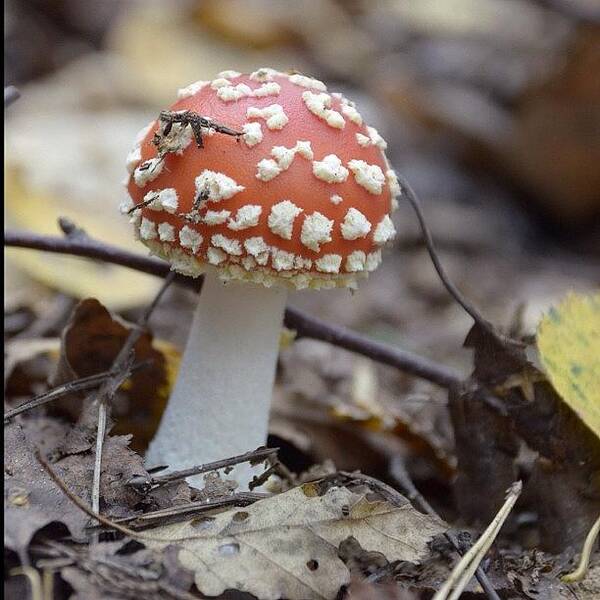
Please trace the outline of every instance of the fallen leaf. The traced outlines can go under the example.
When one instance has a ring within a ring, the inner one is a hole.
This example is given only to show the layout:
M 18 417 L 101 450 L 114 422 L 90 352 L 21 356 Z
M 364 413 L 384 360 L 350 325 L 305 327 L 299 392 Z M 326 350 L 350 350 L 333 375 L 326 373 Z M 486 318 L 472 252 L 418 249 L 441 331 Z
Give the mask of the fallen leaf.
M 551 309 L 538 326 L 537 343 L 541 361 L 550 381 L 562 398 L 590 429 L 600 438 L 600 294 L 585 296 L 572 293 L 556 308 Z
M 444 523 L 415 511 L 407 500 L 405 504 L 394 505 L 369 493 L 352 491 L 346 487 L 333 486 L 322 492 L 319 482 L 312 482 L 258 502 L 242 510 L 236 509 L 205 518 L 152 529 L 152 536 L 163 538 L 180 545 L 179 560 L 184 567 L 194 570 L 196 585 L 206 595 L 219 595 L 229 588 L 249 593 L 265 600 L 283 598 L 308 600 L 335 598 L 340 587 L 350 582 L 350 572 L 338 555 L 339 545 L 352 536 L 364 551 L 379 553 L 389 561 L 400 560 L 417 561 L 428 555 L 428 541 L 445 530 Z M 163 542 L 148 542 L 150 546 L 165 547 Z
M 134 346 L 136 364 L 149 360 L 151 365 L 136 372 L 124 383 L 113 404 L 113 416 L 117 421 L 113 432 L 117 434 L 133 433 L 132 447 L 137 450 L 143 450 L 154 434 L 171 388 L 175 381 L 179 362 L 179 353 L 166 341 L 154 341 L 150 332 L 145 332 Z M 68 323 L 63 332 L 61 344 L 61 355 L 53 381 L 53 386 L 108 370 L 131 331 L 131 325 L 109 311 L 96 299 L 89 298 L 80 302 L 75 308 Z M 58 401 L 57 405 L 73 419 L 80 415 L 82 397 L 76 396 Z
M 23 561 L 31 539 L 41 529 L 51 523 L 57 522 L 63 524 L 75 538 L 81 538 L 88 519 L 87 515 L 78 510 L 74 510 L 72 503 L 51 479 L 34 456 L 33 447 L 18 424 L 12 423 L 4 427 L 4 512 L 5 524 L 4 535 L 5 547 L 17 552 Z

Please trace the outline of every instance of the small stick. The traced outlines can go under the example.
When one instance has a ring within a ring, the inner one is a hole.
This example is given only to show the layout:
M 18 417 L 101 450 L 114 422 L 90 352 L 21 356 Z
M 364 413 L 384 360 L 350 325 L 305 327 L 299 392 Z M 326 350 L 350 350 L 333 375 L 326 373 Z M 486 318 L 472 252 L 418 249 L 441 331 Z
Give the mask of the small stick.
M 505 502 L 488 527 L 477 541 L 455 566 L 446 582 L 434 595 L 433 600 L 458 600 L 464 589 L 497 536 L 502 526 L 520 495 L 522 490 L 522 483 L 518 480 L 509 488 Z
M 151 527 L 157 524 L 152 522 L 161 519 L 168 519 L 174 517 L 191 516 L 230 506 L 247 506 L 265 498 L 270 497 L 268 494 L 264 494 L 249 492 L 242 492 L 226 497 L 209 501 L 198 501 L 150 512 L 135 516 L 118 519 L 114 522 L 121 524 L 130 522 L 136 531 L 145 527 Z
M 258 448 L 258 449 L 233 457 L 199 465 L 152 478 L 151 483 L 159 486 L 195 475 L 220 469 L 246 462 L 259 462 L 277 453 L 280 448 Z
M 600 531 L 600 516 L 594 523 L 587 535 L 583 546 L 579 564 L 576 570 L 561 577 L 561 581 L 568 584 L 578 582 L 584 579 L 588 568 L 592 549 Z
M 17 100 L 19 99 L 21 95 L 19 91 L 16 87 L 11 85 L 4 88 L 4 104 L 5 108 L 6 108 L 13 104 Z
M 443 267 L 436 251 L 431 233 L 427 224 L 417 195 L 408 182 L 401 176 L 397 174 L 397 177 L 404 195 L 413 209 L 417 218 L 426 247 L 434 267 L 443 285 L 449 293 L 455 300 L 473 319 L 473 320 L 487 331 L 493 331 L 492 326 L 468 300 L 463 295 L 455 286 L 448 276 Z
M 83 391 L 97 387 L 109 378 L 114 377 L 116 373 L 112 370 L 77 379 L 59 386 L 41 394 L 13 409 L 9 410 L 4 413 L 4 420 L 5 424 L 12 418 L 22 413 L 72 393 Z M 148 361 L 132 366 L 128 372 L 129 375 L 140 368 L 147 365 Z
M 143 313 L 136 325 L 130 332 L 125 342 L 113 362 L 111 370 L 120 374 L 106 381 L 100 388 L 95 397 L 94 402 L 98 403 L 98 420 L 95 461 L 93 478 L 92 497 L 92 508 L 94 512 L 99 513 L 100 493 L 100 482 L 103 444 L 106 430 L 107 410 L 107 401 L 111 399 L 126 377 L 127 364 L 130 360 L 130 356 L 136 343 L 142 334 L 153 311 L 164 294 L 174 279 L 174 272 L 170 272 L 151 304 Z
M 409 500 L 414 503 L 427 514 L 440 519 L 440 516 L 415 486 L 402 461 L 399 457 L 392 459 L 390 466 L 390 474 L 401 487 Z M 486 574 L 479 565 L 475 572 L 475 576 L 486 594 L 490 600 L 500 600 L 500 597 L 494 589 Z M 460 545 L 453 534 L 445 531 L 444 536 L 454 548 L 461 557 L 464 553 Z

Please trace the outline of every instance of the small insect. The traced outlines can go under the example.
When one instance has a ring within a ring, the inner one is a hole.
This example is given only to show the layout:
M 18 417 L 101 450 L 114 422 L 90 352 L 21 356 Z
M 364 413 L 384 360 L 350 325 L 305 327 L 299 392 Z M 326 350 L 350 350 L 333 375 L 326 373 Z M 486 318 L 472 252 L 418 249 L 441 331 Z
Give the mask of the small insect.
M 191 128 L 198 148 L 204 148 L 202 129 L 208 129 L 222 134 L 234 136 L 238 140 L 243 133 L 234 130 L 199 114 L 189 110 L 183 111 L 161 111 L 159 115 L 159 121 L 165 125 L 154 134 L 153 144 L 159 147 L 163 141 L 170 133 L 174 124 L 178 123 L 185 127 L 189 125 Z
M 344 517 L 349 517 L 350 515 L 350 507 L 347 505 L 342 505 L 341 510 L 343 518 Z

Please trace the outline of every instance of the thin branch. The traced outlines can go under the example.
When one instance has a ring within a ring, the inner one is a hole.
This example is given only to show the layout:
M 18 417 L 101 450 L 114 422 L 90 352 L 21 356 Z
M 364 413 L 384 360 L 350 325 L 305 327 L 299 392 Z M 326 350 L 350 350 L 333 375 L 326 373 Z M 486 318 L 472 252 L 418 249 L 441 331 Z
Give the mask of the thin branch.
M 522 490 L 522 482 L 516 481 L 508 490 L 505 502 L 490 524 L 477 541 L 455 566 L 446 582 L 434 595 L 433 600 L 458 600 L 466 586 L 496 538 L 502 526 L 520 495 Z
M 123 524 L 127 523 L 137 531 L 147 528 L 165 525 L 167 520 L 171 522 L 175 519 L 187 518 L 218 509 L 232 506 L 243 507 L 248 506 L 271 495 L 267 494 L 250 492 L 241 492 L 227 497 L 218 498 L 213 500 L 204 500 L 192 502 L 146 513 L 139 515 L 117 519 L 115 522 L 119 524 Z
M 441 519 L 436 511 L 418 490 L 407 471 L 401 458 L 397 457 L 391 460 L 390 469 L 390 474 L 393 478 L 400 486 L 408 499 L 427 514 L 438 519 Z M 489 599 L 492 600 L 500 600 L 500 597 L 494 589 L 486 574 L 479 565 L 475 572 L 475 576 Z M 462 556 L 464 552 L 454 535 L 447 531 L 443 535 L 454 548 L 458 554 Z
M 8 107 L 20 98 L 20 93 L 18 89 L 14 86 L 8 86 L 4 88 L 4 105 L 6 109 Z
M 492 330 L 492 326 L 469 301 L 463 295 L 453 283 L 448 276 L 441 263 L 434 245 L 433 239 L 424 217 L 418 197 L 408 182 L 402 176 L 397 175 L 402 191 L 402 196 L 406 198 L 415 212 L 427 250 L 436 271 L 445 288 L 458 304 L 472 317 L 474 321 L 487 330 Z
M 199 465 L 190 468 L 169 473 L 165 475 L 154 477 L 151 482 L 154 485 L 162 485 L 186 478 L 192 476 L 233 466 L 244 462 L 256 463 L 261 462 L 277 453 L 280 448 L 258 448 L 258 449 L 233 457 Z
M 125 342 L 113 362 L 111 370 L 120 374 L 104 382 L 95 397 L 94 402 L 98 403 L 98 422 L 92 496 L 92 509 L 97 513 L 99 512 L 100 494 L 100 481 L 103 443 L 106 431 L 107 409 L 107 404 L 112 398 L 125 379 L 130 368 L 131 356 L 135 345 L 145 329 L 150 316 L 165 292 L 174 279 L 174 274 L 169 272 L 161 288 L 150 305 L 144 312 L 135 326 L 130 332 Z
M 367 357 L 433 383 L 448 390 L 460 385 L 462 381 L 460 373 L 448 367 L 393 346 L 363 336 L 344 327 L 333 325 L 289 306 L 285 313 L 285 322 L 286 326 L 297 331 L 298 337 L 305 337 L 323 341 Z M 91 258 L 126 267 L 155 276 L 164 277 L 169 273 L 169 266 L 165 261 L 140 255 L 90 239 L 64 239 L 59 237 L 40 235 L 28 232 L 6 231 L 4 241 L 6 246 L 34 249 Z M 174 281 L 179 284 L 197 289 L 201 286 L 201 278 L 195 279 L 176 274 Z
M 115 376 L 115 372 L 111 370 L 71 381 L 41 394 L 13 409 L 9 410 L 4 413 L 4 423 L 22 413 L 50 402 L 69 394 L 84 391 L 98 387 L 108 379 Z M 130 369 L 130 373 L 146 365 L 146 362 L 135 365 Z

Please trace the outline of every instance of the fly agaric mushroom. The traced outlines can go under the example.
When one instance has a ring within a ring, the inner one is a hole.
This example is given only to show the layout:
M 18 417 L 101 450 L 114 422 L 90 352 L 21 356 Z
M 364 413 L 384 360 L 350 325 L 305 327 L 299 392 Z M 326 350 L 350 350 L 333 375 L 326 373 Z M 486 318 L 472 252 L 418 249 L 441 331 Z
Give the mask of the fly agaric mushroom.
M 146 459 L 177 469 L 246 452 L 265 443 L 282 318 L 288 289 L 357 287 L 357 280 L 375 269 L 381 261 L 381 248 L 396 234 L 390 216 L 401 188 L 384 154 L 386 143 L 374 128 L 365 125 L 355 105 L 341 94 L 328 93 L 325 85 L 314 78 L 262 68 L 248 76 L 228 70 L 212 81 L 200 81 L 178 91 L 178 101 L 138 135 L 136 145 L 129 155 L 128 206 L 138 237 L 154 254 L 169 261 L 174 270 L 193 277 L 206 274 L 201 296 L 194 316 L 176 384 Z

